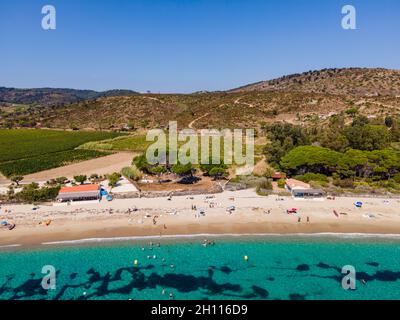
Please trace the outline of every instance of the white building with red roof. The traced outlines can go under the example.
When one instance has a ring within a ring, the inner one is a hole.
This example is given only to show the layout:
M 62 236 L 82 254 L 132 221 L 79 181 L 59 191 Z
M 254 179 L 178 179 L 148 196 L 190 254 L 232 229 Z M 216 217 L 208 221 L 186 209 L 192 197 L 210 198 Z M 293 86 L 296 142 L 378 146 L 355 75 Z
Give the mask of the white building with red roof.
M 101 186 L 94 184 L 87 184 L 85 185 L 81 185 L 69 187 L 64 187 L 60 189 L 57 199 L 59 202 L 74 201 L 78 201 L 101 200 Z

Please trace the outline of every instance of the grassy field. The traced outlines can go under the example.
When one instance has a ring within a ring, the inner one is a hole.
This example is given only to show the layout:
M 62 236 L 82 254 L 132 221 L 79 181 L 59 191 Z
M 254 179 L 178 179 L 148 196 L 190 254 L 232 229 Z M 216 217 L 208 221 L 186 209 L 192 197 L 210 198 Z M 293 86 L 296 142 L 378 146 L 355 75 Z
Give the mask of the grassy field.
M 121 135 L 117 133 L 101 132 L 78 132 L 64 131 L 42 130 L 22 130 L 0 130 L 0 171 L 6 176 L 17 174 L 23 175 L 54 168 L 68 164 L 107 155 L 109 153 L 89 150 L 73 150 L 83 144 L 88 142 L 114 138 Z
M 147 149 L 153 142 L 148 142 L 145 135 L 129 135 L 101 141 L 95 141 L 86 143 L 80 146 L 79 149 L 92 150 L 102 150 L 123 151 L 130 151 L 138 153 L 144 153 Z

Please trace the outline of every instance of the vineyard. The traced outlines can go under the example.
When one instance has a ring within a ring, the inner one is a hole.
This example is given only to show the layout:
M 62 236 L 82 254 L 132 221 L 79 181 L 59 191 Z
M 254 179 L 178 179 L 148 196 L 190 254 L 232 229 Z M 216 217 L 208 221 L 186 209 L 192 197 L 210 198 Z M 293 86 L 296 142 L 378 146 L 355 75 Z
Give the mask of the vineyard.
M 139 153 L 144 153 L 147 149 L 153 142 L 148 142 L 145 135 L 126 135 L 128 136 L 123 136 L 112 139 L 105 140 L 99 141 L 95 141 L 86 143 L 80 146 L 79 149 L 94 150 L 100 150 L 127 151 L 131 151 Z
M 106 139 L 111 139 L 121 135 L 120 133 L 98 132 L 76 132 L 64 131 L 42 130 L 25 130 L 0 130 L 0 172 L 9 177 L 16 174 L 24 175 L 58 167 L 77 162 L 107 155 L 109 153 L 92 150 L 75 150 L 79 145 L 92 141 L 98 141 Z

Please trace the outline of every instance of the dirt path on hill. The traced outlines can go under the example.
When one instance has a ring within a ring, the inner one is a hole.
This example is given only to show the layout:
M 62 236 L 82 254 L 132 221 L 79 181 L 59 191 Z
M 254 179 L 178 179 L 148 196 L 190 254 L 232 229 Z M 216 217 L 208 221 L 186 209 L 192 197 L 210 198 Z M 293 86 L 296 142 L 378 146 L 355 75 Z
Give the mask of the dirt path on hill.
M 191 122 L 188 126 L 190 129 L 194 129 L 193 127 L 194 123 L 208 116 L 210 114 L 208 113 L 207 113 L 202 116 L 198 118 L 197 118 Z
M 384 103 L 373 101 L 366 101 L 369 103 L 377 105 L 377 106 L 386 108 L 391 109 L 398 110 L 399 108 L 399 107 L 391 105 L 386 104 Z
M 237 99 L 234 101 L 234 104 L 242 104 L 247 106 L 251 108 L 254 108 L 254 105 L 249 103 L 243 102 L 241 102 L 242 97 Z
M 153 100 L 159 102 L 163 104 L 165 102 L 157 98 L 153 97 L 152 97 L 145 96 L 141 98 Z

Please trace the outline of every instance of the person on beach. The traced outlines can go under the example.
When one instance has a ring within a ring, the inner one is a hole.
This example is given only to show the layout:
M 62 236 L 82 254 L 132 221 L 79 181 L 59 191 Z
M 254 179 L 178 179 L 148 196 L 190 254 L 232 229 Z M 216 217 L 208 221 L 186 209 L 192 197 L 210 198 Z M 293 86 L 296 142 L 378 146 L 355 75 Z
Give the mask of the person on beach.
M 307 217 L 307 223 L 311 222 L 310 221 L 310 217 L 308 215 Z

